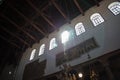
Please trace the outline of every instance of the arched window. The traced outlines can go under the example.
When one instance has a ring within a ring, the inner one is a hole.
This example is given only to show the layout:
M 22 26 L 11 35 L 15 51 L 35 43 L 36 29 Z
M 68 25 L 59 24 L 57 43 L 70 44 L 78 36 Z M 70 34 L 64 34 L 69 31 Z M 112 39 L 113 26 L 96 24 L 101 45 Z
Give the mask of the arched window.
M 78 36 L 79 35 L 85 32 L 85 29 L 82 23 L 77 23 L 75 26 L 76 35 Z
M 64 31 L 61 35 L 63 45 L 64 44 L 69 40 L 69 36 L 70 36 L 68 31 Z
M 120 2 L 115 2 L 111 3 L 108 7 L 108 8 L 114 15 L 118 15 L 120 12 Z
M 30 59 L 28 60 L 32 60 L 33 59 L 35 55 L 36 49 L 33 49 L 31 53 Z
M 56 38 L 52 38 L 50 41 L 49 51 L 50 50 L 54 48 L 57 47 Z
M 104 22 L 104 20 L 100 14 L 98 13 L 93 13 L 95 14 L 91 15 L 90 19 L 92 22 L 94 26 L 96 26 Z
M 39 56 L 43 54 L 45 49 L 45 44 L 43 44 L 40 46 L 39 55 Z

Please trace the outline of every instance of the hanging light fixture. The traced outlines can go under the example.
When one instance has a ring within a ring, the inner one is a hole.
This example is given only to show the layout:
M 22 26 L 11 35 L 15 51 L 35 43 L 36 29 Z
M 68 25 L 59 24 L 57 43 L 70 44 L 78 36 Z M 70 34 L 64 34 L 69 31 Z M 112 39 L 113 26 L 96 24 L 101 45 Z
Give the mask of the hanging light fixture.
M 11 73 L 13 72 L 9 71 L 9 75 L 13 74 Z
M 84 74 L 80 73 L 78 74 L 79 78 L 82 78 L 84 76 L 82 75 Z

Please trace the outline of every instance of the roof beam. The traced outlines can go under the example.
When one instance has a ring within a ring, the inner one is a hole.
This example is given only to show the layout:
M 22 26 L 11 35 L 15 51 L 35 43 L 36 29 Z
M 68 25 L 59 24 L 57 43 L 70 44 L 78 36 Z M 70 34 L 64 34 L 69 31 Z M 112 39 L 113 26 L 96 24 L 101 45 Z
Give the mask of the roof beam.
M 8 5 L 13 9 L 21 16 L 29 23 L 37 30 L 43 35 L 46 36 L 46 34 L 39 28 L 33 23 L 34 22 L 30 20 L 18 10 L 10 4 Z
M 55 1 L 56 0 L 51 0 L 53 5 L 55 6 L 55 7 L 66 20 L 67 20 L 67 17 L 63 12 Z
M 34 22 L 35 24 L 39 26 L 43 29 L 43 31 L 47 33 L 49 31 L 45 30 L 45 29 L 46 28 L 42 27 L 41 26 L 42 25 L 37 22 Z
M 35 15 L 30 18 L 30 20 L 34 20 L 35 18 L 39 17 L 38 13 L 35 14 Z M 30 26 L 29 25 L 29 23 L 25 23 L 22 27 Z M 31 29 L 29 28 L 24 28 L 28 31 L 31 31 Z M 34 21 L 34 23 L 35 23 L 35 22 Z M 44 31 L 43 30 L 43 32 L 44 32 Z M 46 33 L 46 32 L 45 31 L 45 33 Z M 37 40 L 36 39 L 36 41 L 37 41 Z
M 48 8 L 50 4 L 48 4 L 40 10 L 43 12 L 46 8 Z
M 36 42 L 36 39 L 34 37 L 24 30 L 18 25 L 13 21 L 6 16 L 2 14 L 0 14 L 1 16 L 7 20 L 16 27 L 23 32 L 32 39 Z
M 75 4 L 79 10 L 82 15 L 84 15 L 84 12 L 78 3 L 77 0 L 73 0 Z
M 46 32 L 46 36 L 44 37 L 48 37 L 49 33 L 46 29 L 45 31 L 45 28 L 41 27 L 42 26 L 38 23 L 36 22 L 34 23 L 39 26 L 44 30 L 42 31 Z
M 30 6 L 32 6 L 35 11 L 36 9 L 36 13 L 37 11 L 41 17 L 47 22 L 55 29 L 56 29 L 56 27 L 47 17 L 46 18 L 42 12 L 41 14 L 41 11 L 37 8 L 34 6 L 32 2 L 29 1 L 31 0 L 26 0 Z
M 45 18 L 43 19 L 49 23 L 47 24 L 50 24 L 55 30 L 56 28 L 56 26 L 46 17 L 45 16 L 43 13 L 41 14 L 42 18 Z
M 99 6 L 101 5 L 99 3 L 98 0 L 94 0 L 94 1 L 98 7 Z
M 2 27 L 1 27 L 4 31 L 15 37 L 19 40 L 25 44 L 29 47 L 31 46 L 25 41 L 19 37 L 17 36 L 13 33 L 7 30 L 6 28 Z
M 16 44 L 10 41 L 4 37 L 0 35 L 0 38 L 4 40 L 10 44 L 20 49 L 20 48 L 21 47 Z

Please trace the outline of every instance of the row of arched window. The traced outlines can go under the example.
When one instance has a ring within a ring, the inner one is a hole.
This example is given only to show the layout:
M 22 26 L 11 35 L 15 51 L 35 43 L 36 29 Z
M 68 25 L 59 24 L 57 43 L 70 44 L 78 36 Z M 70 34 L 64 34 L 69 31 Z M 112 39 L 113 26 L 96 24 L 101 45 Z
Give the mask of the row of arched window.
M 104 22 L 104 20 L 102 16 L 98 13 L 95 13 L 91 15 L 90 18 L 90 19 L 94 26 L 96 26 Z M 114 15 L 118 15 L 120 12 L 120 2 L 115 2 L 111 3 L 108 7 L 108 8 Z M 78 36 L 85 32 L 85 30 L 84 26 L 82 22 L 78 23 L 75 25 L 75 31 L 77 36 Z M 69 40 L 69 32 L 68 31 L 64 31 L 61 35 L 61 40 L 62 38 L 61 42 L 64 44 L 65 43 Z M 52 38 L 50 41 L 50 43 L 49 50 L 54 49 L 56 46 L 57 48 L 56 38 Z M 38 53 L 39 56 L 43 54 L 45 49 L 45 44 L 43 44 L 40 46 L 39 55 Z M 30 59 L 31 61 L 34 57 L 36 52 L 36 49 L 33 49 L 31 53 Z

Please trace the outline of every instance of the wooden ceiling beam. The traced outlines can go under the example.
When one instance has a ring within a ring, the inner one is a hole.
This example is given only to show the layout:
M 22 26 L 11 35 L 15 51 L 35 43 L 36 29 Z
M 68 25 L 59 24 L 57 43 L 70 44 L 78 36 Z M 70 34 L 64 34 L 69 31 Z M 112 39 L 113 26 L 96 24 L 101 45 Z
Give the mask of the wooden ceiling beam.
M 11 41 L 7 39 L 1 35 L 0 34 L 0 38 L 4 40 L 10 44 L 20 49 L 21 49 L 20 46 L 19 46 Z
M 41 9 L 41 13 L 42 12 L 50 6 L 48 3 L 46 6 Z
M 99 6 L 101 5 L 99 3 L 98 0 L 94 0 L 94 1 L 98 7 Z
M 13 36 L 25 44 L 29 47 L 31 46 L 25 41 L 19 37 L 17 36 L 16 35 L 5 28 L 3 27 L 1 27 L 4 31 L 8 33 L 12 36 Z
M 78 3 L 77 0 L 73 0 L 75 4 L 79 10 L 82 15 L 84 15 L 84 12 Z
M 38 17 L 39 17 L 38 13 L 37 13 L 29 19 L 33 20 Z M 29 25 L 29 23 L 26 23 L 22 26 L 25 27 Z
M 43 13 L 41 15 L 44 20 L 49 24 L 56 30 L 56 26 L 46 17 L 45 16 Z
M 21 16 L 30 24 L 43 35 L 46 36 L 46 34 L 39 28 L 34 24 L 34 22 L 29 19 L 18 10 L 10 4 L 8 5 L 13 9 Z
M 33 40 L 36 42 L 36 39 L 34 37 L 24 30 L 18 25 L 13 21 L 6 16 L 2 14 L 0 14 L 1 16 L 7 20 L 16 27 L 21 31 L 23 32 Z
M 47 33 L 48 31 L 44 29 L 46 28 L 42 27 L 41 26 L 41 24 L 37 22 L 34 22 L 35 24 L 39 26 L 43 29 L 43 31 Z
M 41 14 L 41 11 L 37 8 L 34 6 L 32 2 L 29 1 L 31 0 L 26 0 L 30 6 L 32 6 L 33 9 L 37 12 L 38 12 L 41 17 L 49 24 L 55 29 L 56 29 L 56 26 L 46 17 L 45 16 L 42 12 Z
M 48 37 L 49 33 L 44 27 L 41 27 L 41 25 L 39 23 L 35 22 L 36 25 L 40 26 L 43 30 L 45 33 L 46 31 L 46 36 L 44 37 Z
M 67 17 L 64 12 L 60 9 L 59 5 L 54 1 L 56 0 L 51 0 L 53 5 L 55 6 L 55 7 L 66 20 L 67 20 Z

